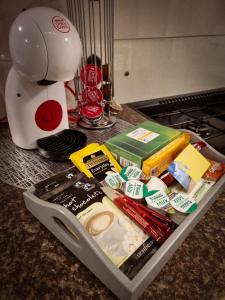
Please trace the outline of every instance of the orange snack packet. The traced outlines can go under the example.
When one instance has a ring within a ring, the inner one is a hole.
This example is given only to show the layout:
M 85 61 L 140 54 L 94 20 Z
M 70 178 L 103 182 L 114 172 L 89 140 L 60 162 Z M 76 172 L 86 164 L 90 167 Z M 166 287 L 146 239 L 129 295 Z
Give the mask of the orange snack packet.
M 204 179 L 210 180 L 215 182 L 219 180 L 220 177 L 224 174 L 225 174 L 225 164 L 223 163 L 212 160 L 210 160 L 208 161 L 212 164 L 203 176 Z

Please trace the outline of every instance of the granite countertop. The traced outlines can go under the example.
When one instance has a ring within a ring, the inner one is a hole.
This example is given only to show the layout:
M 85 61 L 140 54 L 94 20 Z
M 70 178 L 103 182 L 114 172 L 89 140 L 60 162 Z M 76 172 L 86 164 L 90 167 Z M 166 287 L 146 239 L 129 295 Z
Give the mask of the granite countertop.
M 25 208 L 22 195 L 22 190 L 0 182 L 1 215 L 0 220 L 1 231 L 0 236 L 0 299 L 14 300 L 19 299 L 35 299 L 40 300 L 57 299 L 117 299 L 114 295 L 73 255 Z M 225 296 L 225 287 L 224 283 L 225 273 L 225 193 L 222 193 L 192 232 L 145 291 L 140 299 L 202 299 L 213 299 L 222 300 Z M 135 124 L 143 120 L 143 117 L 126 107 L 119 117 Z

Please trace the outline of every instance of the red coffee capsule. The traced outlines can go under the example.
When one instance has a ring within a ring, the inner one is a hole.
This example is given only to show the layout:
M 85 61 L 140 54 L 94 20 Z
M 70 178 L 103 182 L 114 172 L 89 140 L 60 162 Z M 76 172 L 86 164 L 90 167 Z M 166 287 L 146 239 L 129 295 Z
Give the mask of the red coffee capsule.
M 100 117 L 103 112 L 103 108 L 101 106 L 97 105 L 84 105 L 86 106 L 82 107 L 80 112 L 82 116 L 88 119 L 95 119 L 99 117 Z
M 81 80 L 86 86 L 93 87 L 98 85 L 101 81 L 102 76 L 101 71 L 101 70 L 97 65 L 91 64 L 87 64 L 86 66 L 82 68 L 80 75 Z
M 83 91 L 81 95 L 82 99 L 83 102 L 88 104 L 93 105 L 100 104 L 103 98 L 103 96 L 101 90 L 100 90 L 95 87 L 86 87 Z

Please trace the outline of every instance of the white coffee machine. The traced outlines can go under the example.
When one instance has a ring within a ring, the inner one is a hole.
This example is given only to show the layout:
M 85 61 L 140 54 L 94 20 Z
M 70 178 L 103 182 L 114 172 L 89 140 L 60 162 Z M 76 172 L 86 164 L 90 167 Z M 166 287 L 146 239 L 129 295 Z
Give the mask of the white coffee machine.
M 13 65 L 8 75 L 6 86 L 5 96 L 7 116 L 13 142 L 18 146 L 25 149 L 33 149 L 37 147 L 36 140 L 51 135 L 68 128 L 68 120 L 64 82 L 73 79 L 80 63 L 82 52 L 81 42 L 78 33 L 73 25 L 63 14 L 56 10 L 45 7 L 35 7 L 27 10 L 23 12 L 16 18 L 11 27 L 9 37 L 9 43 L 11 56 Z

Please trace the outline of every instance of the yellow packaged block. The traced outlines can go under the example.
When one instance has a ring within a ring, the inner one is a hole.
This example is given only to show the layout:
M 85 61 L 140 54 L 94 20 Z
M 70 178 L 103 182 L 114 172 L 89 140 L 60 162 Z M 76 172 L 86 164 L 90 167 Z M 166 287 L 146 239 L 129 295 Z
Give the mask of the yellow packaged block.
M 84 173 L 89 177 L 94 177 L 100 182 L 104 180 L 108 173 L 109 172 L 120 172 L 121 168 L 120 166 L 105 145 L 100 145 L 96 143 L 92 143 L 78 151 L 71 154 L 69 158 L 80 171 Z
M 142 167 L 142 171 L 148 176 L 159 176 L 162 172 L 166 170 L 171 163 L 176 157 L 188 144 L 190 140 L 191 136 L 191 135 L 187 133 L 183 133 L 177 138 L 157 152 L 144 161 Z

